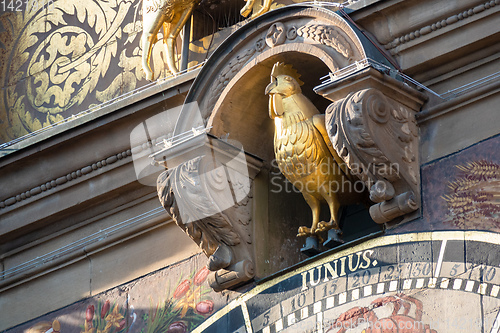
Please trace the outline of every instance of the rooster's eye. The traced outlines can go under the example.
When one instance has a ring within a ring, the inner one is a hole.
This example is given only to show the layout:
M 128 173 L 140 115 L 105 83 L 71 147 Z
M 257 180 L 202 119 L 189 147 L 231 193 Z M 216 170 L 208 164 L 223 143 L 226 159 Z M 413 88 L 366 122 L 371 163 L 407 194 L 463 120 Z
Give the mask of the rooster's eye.
M 291 80 L 292 82 L 292 78 L 288 76 L 285 76 L 284 78 L 285 80 L 290 82 Z

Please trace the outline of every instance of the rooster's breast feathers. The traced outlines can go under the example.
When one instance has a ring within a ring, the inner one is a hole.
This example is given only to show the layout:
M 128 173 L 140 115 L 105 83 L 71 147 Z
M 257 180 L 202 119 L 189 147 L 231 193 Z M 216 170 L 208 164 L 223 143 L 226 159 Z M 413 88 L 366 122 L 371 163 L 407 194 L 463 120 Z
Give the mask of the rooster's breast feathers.
M 312 114 L 311 107 L 306 104 L 312 103 L 301 94 L 297 94 L 283 100 L 285 112 L 282 118 L 276 120 L 275 145 L 275 155 L 280 169 L 284 174 L 292 183 L 312 173 L 316 172 L 317 168 L 324 162 L 325 157 L 330 155 L 320 132 L 315 126 L 313 117 L 320 114 L 315 107 Z M 302 100 L 299 95 L 304 97 Z

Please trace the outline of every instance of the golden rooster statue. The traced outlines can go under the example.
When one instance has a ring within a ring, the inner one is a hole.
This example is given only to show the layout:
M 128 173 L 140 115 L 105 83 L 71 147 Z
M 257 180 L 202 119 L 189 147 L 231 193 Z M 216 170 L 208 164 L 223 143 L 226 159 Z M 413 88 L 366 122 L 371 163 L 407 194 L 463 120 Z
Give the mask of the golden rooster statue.
M 271 82 L 266 88 L 264 92 L 270 96 L 269 107 L 269 114 L 275 123 L 274 149 L 277 162 L 280 170 L 284 175 L 302 194 L 312 211 L 312 227 L 299 227 L 297 236 L 314 236 L 323 231 L 336 228 L 337 234 L 341 234 L 338 222 L 338 213 L 341 206 L 353 202 L 354 194 L 347 192 L 342 192 L 344 185 L 350 183 L 349 169 L 342 170 L 339 165 L 344 165 L 341 159 L 333 148 L 327 134 L 324 117 L 307 97 L 303 95 L 300 86 L 304 83 L 299 80 L 300 76 L 292 66 L 277 62 L 273 67 L 271 75 Z M 331 217 L 329 222 L 319 222 L 321 202 L 326 202 L 329 206 Z

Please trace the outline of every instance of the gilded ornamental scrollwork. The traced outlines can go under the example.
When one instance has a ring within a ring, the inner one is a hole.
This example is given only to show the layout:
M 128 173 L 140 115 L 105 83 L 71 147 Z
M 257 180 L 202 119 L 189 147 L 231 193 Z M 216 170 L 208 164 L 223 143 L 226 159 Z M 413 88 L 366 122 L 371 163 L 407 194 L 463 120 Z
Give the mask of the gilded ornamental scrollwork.
M 101 0 L 88 0 L 72 1 L 60 0 L 40 1 L 30 1 L 18 11 L 8 11 L 0 13 L 0 79 L 2 90 L 0 97 L 0 143 L 8 142 L 34 132 L 94 111 L 137 89 L 141 89 L 149 83 L 142 68 L 142 51 L 141 37 L 143 28 L 142 15 L 142 2 L 146 12 L 153 12 L 159 8 L 160 3 L 156 1 L 126 0 L 107 1 Z M 163 43 L 152 44 L 150 65 L 154 68 L 154 77 L 160 79 L 172 76 L 165 62 Z M 192 48 L 191 53 L 200 57 L 190 62 L 190 66 L 196 66 L 209 50 Z M 176 54 L 172 56 L 177 62 L 180 56 Z
M 139 4 L 139 0 L 97 1 L 86 0 L 76 1 L 55 0 L 46 8 L 28 6 L 26 11 L 4 13 L 0 18 L 3 29 L 0 33 L 1 46 L 0 59 L 0 75 L 3 91 L 0 95 L 0 125 L 1 141 L 6 142 L 51 125 L 110 100 L 145 83 L 141 65 L 141 51 L 139 42 L 142 23 L 133 21 L 136 9 Z M 159 49 L 154 52 L 161 58 Z M 165 77 L 165 72 L 157 74 Z

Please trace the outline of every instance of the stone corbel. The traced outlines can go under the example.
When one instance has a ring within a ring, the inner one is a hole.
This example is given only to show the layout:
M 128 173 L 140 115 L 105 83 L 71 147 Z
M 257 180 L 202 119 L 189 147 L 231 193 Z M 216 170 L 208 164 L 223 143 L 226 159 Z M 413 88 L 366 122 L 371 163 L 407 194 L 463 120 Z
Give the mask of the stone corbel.
M 369 209 L 372 219 L 379 224 L 400 222 L 415 218 L 421 205 L 420 196 L 419 157 L 419 136 L 415 116 L 426 99 L 424 95 L 401 82 L 370 67 L 369 67 L 343 80 L 336 81 L 323 86 L 316 92 L 335 102 L 326 109 L 326 125 L 329 137 L 335 149 L 346 165 L 370 190 L 370 200 L 375 203 Z
M 173 150 L 167 149 L 153 157 L 157 162 L 165 164 L 168 169 L 157 178 L 158 195 L 161 203 L 177 224 L 202 250 L 208 258 L 207 267 L 211 272 L 208 278 L 210 286 L 217 291 L 232 288 L 254 278 L 255 257 L 252 247 L 252 188 L 253 180 L 260 170 L 262 162 L 254 157 L 247 154 L 241 149 L 204 133 L 184 143 L 182 147 L 175 147 L 180 154 L 172 154 Z M 188 146 L 196 141 L 194 148 Z

